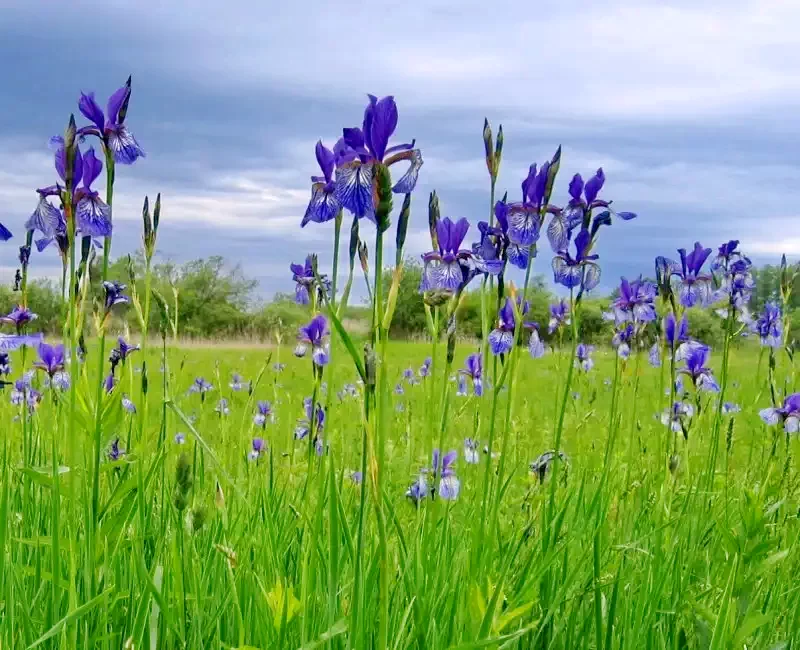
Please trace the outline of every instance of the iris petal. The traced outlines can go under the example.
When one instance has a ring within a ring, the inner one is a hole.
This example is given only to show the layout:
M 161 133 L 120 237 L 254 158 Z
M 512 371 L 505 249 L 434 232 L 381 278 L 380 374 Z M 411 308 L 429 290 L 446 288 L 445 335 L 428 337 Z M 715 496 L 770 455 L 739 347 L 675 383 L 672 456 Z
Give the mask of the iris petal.
M 85 235 L 95 237 L 103 237 L 110 236 L 112 232 L 112 225 L 110 219 L 110 207 L 96 196 L 88 195 L 81 199 L 78 204 L 76 209 L 78 229 Z
M 145 153 L 141 148 L 136 139 L 124 125 L 116 125 L 108 129 L 108 145 L 113 153 L 115 162 L 122 164 L 133 164 L 139 157 L 145 157 Z
M 373 184 L 373 165 L 369 163 L 363 164 L 356 160 L 337 169 L 336 176 L 336 195 L 342 205 L 359 218 L 365 217 L 374 222 Z
M 39 231 L 46 237 L 53 237 L 60 224 L 61 216 L 59 210 L 48 201 L 45 197 L 40 195 L 38 205 L 25 224 L 25 229 L 29 231 Z
M 324 184 L 317 183 L 312 186 L 312 196 L 301 223 L 302 228 L 310 222 L 324 223 L 334 218 L 341 207 L 341 204 L 335 193 Z
M 516 244 L 524 246 L 529 246 L 533 244 L 538 240 L 540 227 L 537 213 L 522 206 L 510 206 L 508 217 L 509 223 L 508 235 L 511 241 Z
M 392 189 L 394 193 L 398 193 L 407 194 L 412 192 L 415 188 L 418 178 L 419 172 L 423 162 L 420 149 L 411 150 L 410 165 L 406 172 L 397 182 Z

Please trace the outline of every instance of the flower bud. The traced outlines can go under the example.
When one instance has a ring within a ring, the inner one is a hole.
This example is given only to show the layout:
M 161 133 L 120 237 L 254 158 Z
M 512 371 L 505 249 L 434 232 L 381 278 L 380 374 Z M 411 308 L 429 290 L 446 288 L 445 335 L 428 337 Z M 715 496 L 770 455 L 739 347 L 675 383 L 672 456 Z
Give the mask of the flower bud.
M 431 250 L 436 251 L 439 249 L 438 240 L 437 226 L 440 216 L 440 210 L 438 197 L 435 191 L 430 193 L 429 202 L 428 217 L 432 248 Z
M 374 173 L 374 187 L 375 219 L 377 226 L 378 232 L 385 232 L 391 224 L 390 215 L 392 208 L 392 191 L 391 176 L 388 168 L 386 165 L 375 163 L 373 167 Z
M 411 194 L 407 193 L 404 198 L 397 225 L 396 238 L 396 266 L 399 267 L 402 265 L 402 259 L 403 249 L 407 234 L 407 231 L 410 215 Z

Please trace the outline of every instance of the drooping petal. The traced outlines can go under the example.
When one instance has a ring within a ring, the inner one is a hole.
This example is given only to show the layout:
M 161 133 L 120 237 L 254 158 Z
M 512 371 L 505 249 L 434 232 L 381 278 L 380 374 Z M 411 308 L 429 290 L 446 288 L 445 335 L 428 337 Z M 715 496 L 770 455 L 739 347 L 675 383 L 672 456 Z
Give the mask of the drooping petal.
M 314 346 L 312 350 L 312 358 L 314 363 L 319 366 L 323 366 L 328 364 L 330 356 L 329 350 L 329 346 L 326 344 L 322 345 Z
M 96 102 L 94 92 L 89 92 L 87 95 L 82 92 L 79 101 L 79 110 L 86 118 L 95 124 L 98 130 L 102 133 L 104 126 L 104 115 L 102 110 Z
M 534 330 L 531 334 L 529 345 L 529 352 L 531 357 L 535 359 L 543 357 L 545 353 L 545 347 L 539 336 L 538 332 Z
M 61 215 L 60 210 L 51 204 L 44 196 L 40 194 L 38 203 L 34 211 L 26 222 L 24 227 L 28 231 L 40 231 L 44 236 L 49 238 L 54 236 L 58 229 L 61 221 Z
M 301 227 L 306 226 L 309 222 L 324 223 L 336 217 L 341 207 L 341 203 L 336 195 L 334 188 L 326 184 L 320 183 L 316 183 L 312 185 L 312 195 L 301 223 Z
M 423 164 L 423 160 L 419 149 L 415 149 L 410 152 L 409 159 L 410 165 L 404 174 L 393 187 L 392 192 L 400 194 L 407 194 L 413 192 L 417 183 L 420 169 Z
M 523 246 L 530 246 L 538 240 L 540 232 L 540 227 L 538 211 L 530 209 L 518 204 L 509 205 L 508 218 L 509 225 L 508 230 L 509 239 L 514 243 Z
M 506 250 L 508 262 L 520 269 L 527 269 L 528 265 L 531 248 L 530 246 L 521 246 L 510 242 Z M 498 271 L 502 270 L 502 266 Z
M 488 336 L 488 340 L 491 350 L 494 355 L 505 354 L 511 350 L 513 346 L 513 333 L 506 330 L 502 330 L 498 328 L 493 330 Z
M 450 263 L 443 262 L 439 265 L 435 276 L 437 286 L 434 288 L 443 289 L 451 291 L 457 291 L 463 282 L 463 275 L 459 261 L 454 261 Z
M 128 165 L 133 164 L 138 158 L 142 158 L 146 155 L 133 135 L 126 126 L 119 124 L 107 130 L 108 141 L 108 145 L 112 152 L 115 162 Z
M 111 235 L 112 231 L 112 224 L 110 220 L 111 209 L 96 194 L 84 196 L 78 203 L 76 208 L 77 224 L 78 229 L 85 235 L 96 237 L 106 237 Z
M 583 191 L 584 186 L 584 182 L 580 174 L 576 173 L 573 177 L 569 184 L 568 190 L 570 195 L 576 202 L 581 200 L 581 196 Z
M 568 288 L 578 287 L 581 283 L 582 275 L 582 271 L 580 265 L 574 265 L 568 264 L 566 260 L 560 256 L 555 256 L 552 262 L 552 268 L 554 275 L 554 282 Z
M 373 167 L 371 163 L 363 164 L 358 161 L 354 161 L 337 169 L 336 176 L 336 195 L 342 205 L 359 218 L 365 217 L 374 222 L 373 183 Z
M 9 230 L 0 222 L 0 241 L 7 241 L 12 238 L 12 234 L 10 230 Z
M 590 291 L 598 286 L 601 275 L 601 270 L 598 264 L 591 262 L 584 263 L 582 285 L 583 290 Z
M 781 413 L 778 408 L 771 407 L 760 410 L 759 414 L 761 418 L 766 424 L 771 425 L 777 425 L 781 418 Z
M 444 500 L 457 500 L 460 490 L 460 481 L 455 475 L 451 475 L 441 478 L 439 485 L 439 496 Z

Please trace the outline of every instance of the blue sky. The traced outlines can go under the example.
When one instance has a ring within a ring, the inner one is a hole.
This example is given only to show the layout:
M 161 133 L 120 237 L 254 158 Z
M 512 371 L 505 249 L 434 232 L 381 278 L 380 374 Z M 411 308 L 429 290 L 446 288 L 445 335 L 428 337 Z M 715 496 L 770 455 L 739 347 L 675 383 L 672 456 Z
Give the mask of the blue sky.
M 548 158 L 559 143 L 564 150 L 555 201 L 563 201 L 571 174 L 589 175 L 602 164 L 608 179 L 602 195 L 640 218 L 604 231 L 600 249 L 604 290 L 614 285 L 620 276 L 651 272 L 653 258 L 699 240 L 710 247 L 736 237 L 757 262 L 777 262 L 781 253 L 800 257 L 800 38 L 797 33 L 800 5 L 777 0 L 681 2 L 542 0 L 379 2 L 305 0 L 301 3 L 247 2 L 72 1 L 66 14 L 63 3 L 0 0 L 0 80 L 4 95 L 0 108 L 0 220 L 18 236 L 0 249 L 0 280 L 11 281 L 23 222 L 36 204 L 34 190 L 55 180 L 48 137 L 62 130 L 82 91 L 95 90 L 101 102 L 132 73 L 134 86 L 127 122 L 148 155 L 131 167 L 117 169 L 114 253 L 134 251 L 140 240 L 140 212 L 143 195 L 162 192 L 164 205 L 159 255 L 178 261 L 220 253 L 259 280 L 262 296 L 292 289 L 287 265 L 313 251 L 329 264 L 333 225 L 298 227 L 309 195 L 309 175 L 317 173 L 312 146 L 319 137 L 331 146 L 344 126 L 359 126 L 367 93 L 395 95 L 400 113 L 398 140 L 416 139 L 424 157 L 408 241 L 409 254 L 425 250 L 427 192 L 437 189 L 445 215 L 477 221 L 488 216 L 488 183 L 480 134 L 484 116 L 505 130 L 505 155 L 499 186 L 515 199 L 528 164 Z M 32 274 L 55 277 L 59 263 L 55 252 L 34 256 Z M 535 270 L 548 273 L 549 253 L 544 246 Z

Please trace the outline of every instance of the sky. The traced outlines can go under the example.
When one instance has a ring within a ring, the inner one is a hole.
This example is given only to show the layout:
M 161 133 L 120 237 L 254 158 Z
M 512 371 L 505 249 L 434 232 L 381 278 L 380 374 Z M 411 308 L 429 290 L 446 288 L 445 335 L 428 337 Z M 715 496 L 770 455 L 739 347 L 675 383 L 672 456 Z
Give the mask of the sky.
M 640 217 L 603 231 L 598 250 L 603 273 L 599 291 L 610 290 L 623 275 L 651 274 L 655 255 L 671 255 L 697 240 L 714 247 L 734 237 L 757 263 L 777 263 L 782 253 L 795 260 L 800 251 L 800 3 L 776 0 L 679 2 L 635 0 L 525 0 L 392 2 L 344 0 L 188 2 L 110 0 L 69 2 L 0 0 L 0 219 L 16 236 L 0 248 L 0 282 L 12 281 L 24 222 L 36 205 L 35 189 L 56 182 L 49 136 L 61 133 L 82 91 L 95 91 L 101 103 L 132 74 L 133 92 L 126 122 L 148 155 L 131 166 L 116 168 L 113 254 L 127 254 L 141 245 L 141 201 L 162 192 L 163 206 L 158 257 L 179 262 L 219 253 L 258 281 L 260 298 L 293 289 L 288 264 L 316 251 L 323 269 L 331 266 L 333 223 L 300 227 L 316 165 L 313 146 L 319 138 L 331 147 L 345 126 L 360 126 L 367 94 L 395 96 L 399 111 L 397 143 L 415 138 L 425 160 L 413 201 L 407 252 L 415 256 L 427 250 L 427 195 L 436 189 L 444 216 L 465 217 L 473 224 L 489 216 L 489 187 L 481 137 L 484 117 L 505 129 L 505 148 L 498 189 L 516 201 L 529 164 L 549 158 L 559 144 L 564 150 L 553 202 L 566 202 L 568 181 L 576 171 L 586 178 L 602 165 L 608 180 L 600 196 Z M 53 249 L 33 257 L 31 275 L 55 278 L 61 265 Z M 544 243 L 533 269 L 550 277 L 550 248 Z M 372 225 L 361 229 L 370 242 Z

